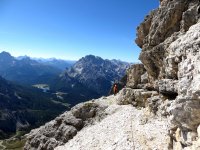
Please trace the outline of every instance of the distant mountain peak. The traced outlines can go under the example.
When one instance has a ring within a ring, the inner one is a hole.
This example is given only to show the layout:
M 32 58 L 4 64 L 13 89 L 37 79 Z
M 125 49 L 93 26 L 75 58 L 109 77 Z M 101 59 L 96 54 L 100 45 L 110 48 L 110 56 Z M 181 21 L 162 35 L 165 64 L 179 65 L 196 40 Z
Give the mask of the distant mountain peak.
M 0 53 L 0 57 L 13 58 L 10 53 L 6 52 L 7 51 L 3 51 Z
M 36 63 L 36 61 L 31 59 L 30 57 L 26 56 L 24 57 L 20 60 L 25 61 L 29 61 L 27 62 L 31 61 L 35 61 Z
M 16 58 L 12 57 L 10 53 L 4 51 L 0 53 L 0 62 L 2 67 L 0 69 L 1 71 L 3 66 L 4 69 L 5 68 L 6 68 L 14 63 L 15 59 Z
M 121 61 L 118 60 L 114 61 L 106 59 L 103 59 L 100 57 L 92 55 L 87 55 L 79 60 L 69 69 L 66 72 L 67 75 L 73 78 L 76 78 L 79 82 L 93 90 L 98 92 L 101 95 L 106 95 L 106 93 L 108 93 L 113 82 L 124 76 L 125 74 L 126 69 L 128 68 L 130 64 L 129 63 L 125 63 Z
M 23 56 L 19 56 L 15 58 L 19 60 L 20 60 L 28 58 L 31 58 L 29 56 L 25 55 Z
M 84 57 L 81 58 L 83 59 L 87 59 L 85 60 L 91 59 L 92 60 L 99 59 L 103 60 L 101 57 L 93 55 L 87 55 Z
M 89 54 L 91 55 L 87 55 L 84 57 L 82 58 L 97 58 L 95 57 L 97 56 L 93 55 Z

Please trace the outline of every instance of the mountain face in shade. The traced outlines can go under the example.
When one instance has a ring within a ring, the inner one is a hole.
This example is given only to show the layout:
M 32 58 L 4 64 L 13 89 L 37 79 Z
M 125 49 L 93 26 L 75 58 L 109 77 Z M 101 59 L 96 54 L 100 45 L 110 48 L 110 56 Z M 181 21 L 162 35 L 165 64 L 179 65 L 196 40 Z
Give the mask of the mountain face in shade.
M 1 72 L 7 69 L 12 66 L 16 63 L 16 59 L 15 61 L 14 57 L 12 57 L 9 53 L 5 52 L 1 52 L 3 53 L 0 53 L 0 70 Z
M 40 125 L 52 119 L 57 115 L 63 111 L 67 109 L 66 107 L 61 104 L 56 103 L 53 101 L 53 97 L 49 97 L 51 96 L 45 94 L 36 89 L 30 88 L 25 88 L 21 86 L 19 86 L 7 81 L 1 77 L 0 78 L 0 138 L 4 138 L 16 132 L 17 131 L 23 131 Z
M 17 59 L 13 57 L 8 53 L 7 52 L 3 52 L 1 53 L 0 54 L 0 75 L 6 79 L 12 81 L 22 84 L 32 85 L 33 84 L 37 84 L 42 82 L 44 83 L 49 82 L 49 77 L 53 78 L 61 73 L 61 69 L 43 64 L 31 59 L 28 57 L 24 57 L 20 59 Z
M 87 56 L 82 58 L 74 64 L 71 68 L 67 70 L 65 74 L 70 77 L 75 79 L 82 84 L 100 95 L 107 95 L 113 83 L 119 81 L 119 79 L 125 75 L 126 70 L 129 66 L 131 64 L 117 60 L 109 60 L 105 59 L 105 60 L 100 57 L 89 55 Z

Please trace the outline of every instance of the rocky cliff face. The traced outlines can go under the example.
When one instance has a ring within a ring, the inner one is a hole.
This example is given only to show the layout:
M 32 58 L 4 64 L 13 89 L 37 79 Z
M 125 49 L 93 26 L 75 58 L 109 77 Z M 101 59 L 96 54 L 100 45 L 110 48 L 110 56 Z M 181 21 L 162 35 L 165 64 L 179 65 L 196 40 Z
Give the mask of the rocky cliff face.
M 173 149 L 197 149 L 199 143 L 194 141 L 198 140 L 197 129 L 200 123 L 199 111 L 200 105 L 199 106 L 200 96 L 200 79 L 199 81 L 200 72 L 199 68 L 200 64 L 199 59 L 200 55 L 199 51 L 200 47 L 199 33 L 200 29 L 199 17 L 200 9 L 200 2 L 197 0 L 186 1 L 188 0 L 162 0 L 158 9 L 153 11 L 146 17 L 144 22 L 138 27 L 138 37 L 135 42 L 143 49 L 140 55 L 140 59 L 144 65 L 144 67 L 147 71 L 148 77 L 148 84 L 143 88 L 148 87 L 159 92 L 163 96 L 162 100 L 164 101 L 168 100 L 169 104 L 166 107 L 167 113 L 171 122 L 171 126 L 170 134 L 173 140 Z
M 151 79 L 151 81 L 160 78 L 171 78 L 177 79 L 177 64 L 178 64 L 175 60 L 171 60 L 163 59 L 168 53 L 167 49 L 171 43 L 179 38 L 183 34 L 188 31 L 189 27 L 197 23 L 199 16 L 198 12 L 199 8 L 199 0 L 172 0 L 174 1 L 166 0 L 162 0 L 160 3 L 160 7 L 156 10 L 152 11 L 145 19 L 143 23 L 138 27 L 138 37 L 135 42 L 143 49 L 140 55 L 140 59 L 145 66 Z M 166 68 L 170 68 L 166 66 L 171 65 L 171 70 L 166 70 Z M 168 62 L 163 61 L 165 60 Z
M 73 113 L 74 121 L 68 122 L 64 121 L 70 117 L 65 114 L 61 116 L 57 119 L 41 128 L 33 131 L 28 136 L 28 140 L 25 149 L 45 149 L 41 147 L 45 145 L 51 149 L 61 150 L 68 149 L 79 150 L 80 148 L 85 149 L 155 149 L 196 150 L 200 148 L 200 51 L 200 21 L 199 23 L 200 4 L 199 0 L 160 0 L 160 5 L 158 9 L 152 11 L 145 19 L 138 28 L 138 36 L 135 42 L 142 48 L 140 59 L 143 64 L 138 64 L 134 65 L 127 71 L 126 88 L 122 89 L 116 96 L 105 97 L 78 105 L 68 113 Z M 77 128 L 72 122 L 81 122 L 81 127 Z M 52 131 L 59 128 L 49 136 L 47 131 Z M 57 132 L 65 133 L 57 136 Z M 67 128 L 68 124 L 72 127 Z M 79 121 L 74 120 L 80 119 Z

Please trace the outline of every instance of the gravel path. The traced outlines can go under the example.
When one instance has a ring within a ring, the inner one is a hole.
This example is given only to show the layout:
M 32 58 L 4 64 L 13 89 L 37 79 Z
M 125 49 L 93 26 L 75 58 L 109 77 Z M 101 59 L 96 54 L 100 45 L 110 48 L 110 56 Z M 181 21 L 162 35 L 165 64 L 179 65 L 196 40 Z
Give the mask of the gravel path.
M 139 110 L 135 108 L 130 105 L 111 105 L 106 111 L 109 115 L 104 119 L 100 122 L 82 129 L 75 137 L 63 146 L 55 148 L 55 150 L 131 150 L 135 149 L 139 150 L 152 149 L 167 150 L 168 148 L 169 137 L 167 135 L 168 128 L 167 124 L 167 119 L 161 120 L 153 117 L 147 120 L 148 117 L 145 117 L 145 109 Z
M 2 149 L 0 150 L 5 150 L 7 148 L 3 145 L 3 141 L 0 141 L 0 146 Z

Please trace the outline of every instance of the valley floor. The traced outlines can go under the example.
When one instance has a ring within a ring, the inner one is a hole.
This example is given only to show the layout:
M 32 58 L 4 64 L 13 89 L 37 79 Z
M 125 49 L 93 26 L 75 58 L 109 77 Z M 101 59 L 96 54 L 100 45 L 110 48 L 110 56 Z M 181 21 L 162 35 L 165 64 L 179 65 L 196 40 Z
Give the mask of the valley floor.
M 4 140 L 0 140 L 0 150 L 23 150 L 24 145 L 26 141 L 23 139 L 19 140 L 21 139 L 15 139 L 9 138 L 11 139 Z

